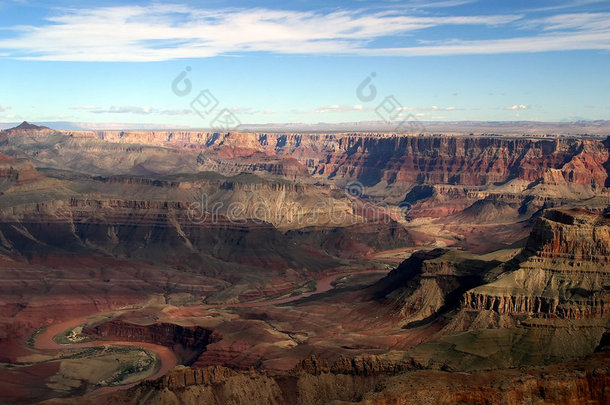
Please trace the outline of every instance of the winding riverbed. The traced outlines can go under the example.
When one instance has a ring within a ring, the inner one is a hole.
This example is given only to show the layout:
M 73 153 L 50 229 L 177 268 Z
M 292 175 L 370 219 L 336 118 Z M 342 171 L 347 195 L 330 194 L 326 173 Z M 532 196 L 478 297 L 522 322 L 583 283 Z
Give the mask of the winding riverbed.
M 113 345 L 130 346 L 146 349 L 156 354 L 160 362 L 160 366 L 156 373 L 143 380 L 152 380 L 161 377 L 178 364 L 178 360 L 173 352 L 168 347 L 145 342 L 116 341 L 100 340 L 79 343 L 59 344 L 53 340 L 55 336 L 65 331 L 86 323 L 96 316 L 116 314 L 121 311 L 105 311 L 51 325 L 38 334 L 33 341 L 35 349 L 49 350 L 72 349 Z M 316 290 L 307 293 L 264 301 L 249 302 L 234 304 L 204 305 L 203 308 L 246 307 L 256 307 L 283 304 L 327 292 L 334 288 L 332 282 L 341 277 L 359 274 L 387 273 L 387 270 L 369 270 L 353 272 L 338 273 L 316 280 Z M 140 382 L 135 382 L 128 384 L 104 387 L 95 390 L 90 393 L 104 393 L 131 387 Z M 200 308 L 203 306 L 195 306 Z

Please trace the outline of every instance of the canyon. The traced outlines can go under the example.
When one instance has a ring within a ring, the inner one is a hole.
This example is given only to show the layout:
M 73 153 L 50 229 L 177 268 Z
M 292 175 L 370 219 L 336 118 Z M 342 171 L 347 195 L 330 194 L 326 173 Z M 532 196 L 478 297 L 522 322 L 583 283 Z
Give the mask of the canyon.
M 608 337 L 610 324 L 610 136 L 543 136 L 524 129 L 523 136 L 474 133 L 342 133 L 158 131 L 59 131 L 26 123 L 0 133 L 0 388 L 6 403 L 226 403 L 316 404 L 321 403 L 499 403 L 546 402 L 603 403 L 608 402 Z M 165 373 L 164 349 L 178 365 Z M 56 343 L 40 347 L 39 336 Z M 161 369 L 165 375 L 150 380 Z

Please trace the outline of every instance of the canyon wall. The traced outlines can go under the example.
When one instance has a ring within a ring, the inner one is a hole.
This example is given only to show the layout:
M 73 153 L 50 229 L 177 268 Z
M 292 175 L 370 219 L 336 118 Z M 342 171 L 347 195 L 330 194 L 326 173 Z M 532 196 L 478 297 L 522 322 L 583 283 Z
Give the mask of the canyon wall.
M 144 325 L 140 325 L 119 320 L 113 320 L 111 321 L 83 328 L 83 335 L 106 339 L 107 340 L 114 340 L 152 343 L 168 347 L 177 355 L 182 364 L 190 364 L 205 350 L 207 345 L 221 340 L 220 336 L 211 330 L 197 326 L 184 326 L 168 323 L 157 323 Z
M 532 138 L 526 137 L 421 135 L 412 136 L 383 133 L 214 133 L 190 131 L 33 131 L 24 136 L 5 132 L 0 133 L 1 151 L 11 156 L 30 159 L 34 166 L 56 170 L 52 176 L 63 178 L 69 175 L 66 170 L 97 176 L 114 190 L 123 182 L 148 182 L 159 189 L 169 188 L 179 193 L 193 192 L 205 182 L 177 180 L 176 173 L 192 175 L 211 172 L 230 177 L 243 172 L 305 186 L 294 192 L 302 198 L 313 195 L 326 196 L 322 189 L 342 188 L 354 180 L 360 182 L 356 193 L 375 203 L 383 202 L 395 206 L 402 202 L 412 207 L 411 217 L 447 217 L 472 208 L 459 222 L 496 222 L 504 218 L 513 223 L 529 219 L 545 208 L 557 207 L 576 202 L 583 204 L 601 204 L 610 201 L 609 185 L 610 140 L 567 138 Z M 271 223 L 284 229 L 294 228 L 282 216 Z M 119 180 L 120 176 L 142 177 L 150 180 Z M 476 203 L 483 204 L 490 213 L 478 214 L 483 208 Z M 281 197 L 281 192 L 272 192 L 271 198 Z
M 556 317 L 568 319 L 597 318 L 608 318 L 610 313 L 610 220 L 609 215 L 581 210 L 552 210 L 547 212 L 537 221 L 525 248 L 517 259 L 518 269 L 504 273 L 491 283 L 470 290 L 464 296 L 462 305 L 466 308 L 478 311 L 483 310 L 491 310 L 501 314 L 521 314 L 544 317 Z
M 391 376 L 382 372 L 365 375 L 353 369 L 331 371 L 298 367 L 294 370 L 281 374 L 271 374 L 254 370 L 238 372 L 219 366 L 214 366 L 196 369 L 192 368 L 178 367 L 163 377 L 153 382 L 145 382 L 128 390 L 102 396 L 104 402 L 110 404 L 136 404 L 145 401 L 149 404 L 190 403 L 273 404 L 281 405 L 286 404 L 311 405 L 331 403 L 370 404 L 382 405 L 391 404 L 447 404 L 464 403 L 485 405 L 494 404 L 513 405 L 527 403 L 603 404 L 608 402 L 610 377 L 607 366 L 609 360 L 607 354 L 594 356 L 584 361 L 571 362 L 543 368 L 539 367 L 522 368 L 518 370 L 484 371 L 472 373 L 452 373 L 434 370 L 406 370 Z M 74 404 L 74 400 L 54 400 L 53 404 Z M 80 404 L 91 404 L 92 399 L 82 398 Z
M 523 137 L 411 136 L 390 134 L 352 133 L 311 134 L 293 133 L 212 133 L 189 131 L 64 131 L 58 139 L 56 134 L 51 142 L 47 131 L 36 134 L 40 147 L 59 142 L 65 149 L 36 153 L 36 159 L 46 163 L 62 160 L 61 155 L 79 152 L 84 155 L 95 153 L 106 158 L 105 149 L 113 149 L 115 153 L 130 153 L 130 158 L 114 165 L 114 170 L 167 173 L 209 170 L 227 173 L 250 171 L 282 176 L 294 179 L 311 176 L 339 181 L 343 179 L 359 180 L 366 186 L 398 184 L 408 189 L 415 184 L 445 184 L 467 186 L 484 186 L 516 179 L 529 183 L 538 182 L 583 184 L 598 190 L 605 187 L 608 177 L 609 141 L 571 138 L 541 139 Z M 3 132 L 9 151 L 23 146 L 24 140 Z M 112 171 L 112 167 L 101 161 L 95 163 L 98 170 Z M 81 165 L 85 163 L 65 160 L 70 165 Z M 164 162 L 158 161 L 161 155 L 165 155 Z
M 342 178 L 359 179 L 368 185 L 373 185 L 379 182 L 411 184 L 455 184 L 477 186 L 504 182 L 514 178 L 532 182 L 542 179 L 547 172 L 554 173 L 566 181 L 579 184 L 591 184 L 599 188 L 604 187 L 608 174 L 603 165 L 608 161 L 608 143 L 600 140 L 580 140 L 575 138 L 540 139 L 492 137 L 404 136 L 389 134 L 326 134 L 232 133 L 220 134 L 216 133 L 180 132 L 97 131 L 89 133 L 89 137 L 110 142 L 135 143 L 201 150 L 199 163 L 205 167 L 208 154 L 219 159 L 245 158 L 258 155 L 257 161 L 264 160 L 264 156 L 290 156 L 295 167 L 300 163 L 306 166 L 310 174 L 330 178 Z M 260 167 L 260 171 L 274 172 L 273 168 Z M 297 170 L 298 175 L 305 175 L 305 171 Z

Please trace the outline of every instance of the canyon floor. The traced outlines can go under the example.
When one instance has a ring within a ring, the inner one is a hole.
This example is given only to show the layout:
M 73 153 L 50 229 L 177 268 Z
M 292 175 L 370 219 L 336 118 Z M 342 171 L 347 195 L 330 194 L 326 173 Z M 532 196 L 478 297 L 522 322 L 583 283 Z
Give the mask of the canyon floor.
M 214 133 L 191 131 L 58 131 L 25 123 L 0 135 L 0 403 L 95 404 L 157 404 L 484 403 L 608 403 L 610 319 L 610 139 L 607 135 L 543 135 L 523 129 L 525 135 L 348 133 Z

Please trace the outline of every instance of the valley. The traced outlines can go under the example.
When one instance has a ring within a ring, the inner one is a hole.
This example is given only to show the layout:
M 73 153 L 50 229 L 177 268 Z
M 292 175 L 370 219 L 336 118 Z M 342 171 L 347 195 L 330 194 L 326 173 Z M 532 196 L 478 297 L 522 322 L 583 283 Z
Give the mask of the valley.
M 26 124 L 0 132 L 0 387 L 6 403 L 84 404 L 167 403 L 243 403 L 312 404 L 342 401 L 349 403 L 489 403 L 501 403 L 501 392 L 519 400 L 565 402 L 584 398 L 601 403 L 607 400 L 610 285 L 610 137 L 606 136 L 544 136 L 524 128 L 524 136 L 457 133 L 442 134 L 153 131 L 62 131 Z M 442 399 L 426 397 L 426 389 L 445 391 Z

